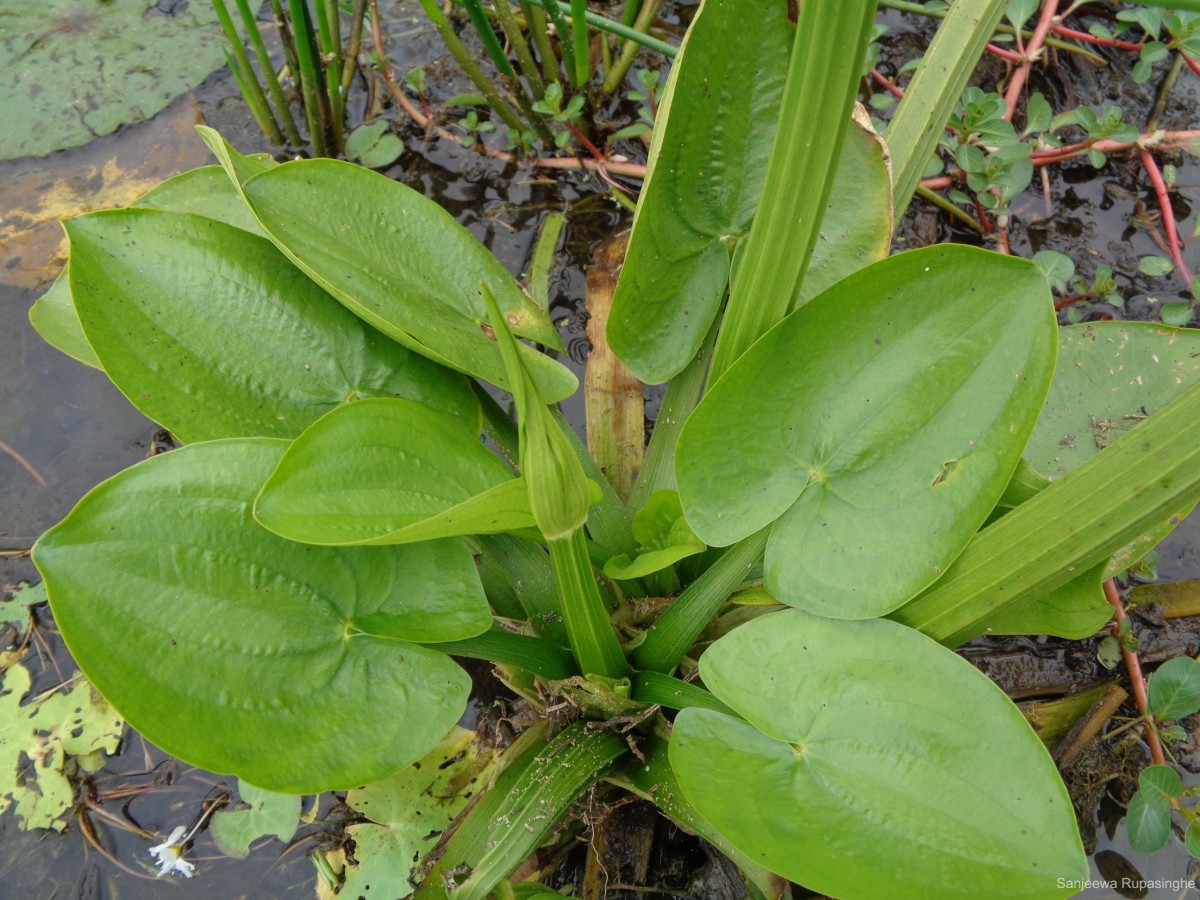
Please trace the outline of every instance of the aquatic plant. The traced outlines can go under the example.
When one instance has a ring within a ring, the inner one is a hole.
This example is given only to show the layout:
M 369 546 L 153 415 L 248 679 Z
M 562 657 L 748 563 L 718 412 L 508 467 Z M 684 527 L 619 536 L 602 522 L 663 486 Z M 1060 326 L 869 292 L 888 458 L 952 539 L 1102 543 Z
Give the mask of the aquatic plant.
M 905 208 L 924 164 L 974 62 L 962 47 L 893 122 L 891 175 L 880 139 L 850 113 L 875 4 L 805 2 L 794 24 L 781 3 L 748 22 L 736 3 L 706 0 L 662 98 L 650 179 L 638 210 L 608 332 L 609 343 L 641 379 L 672 382 L 635 487 L 623 498 L 604 478 L 614 459 L 589 456 L 552 406 L 577 387 L 566 368 L 519 339 L 561 347 L 543 308 L 437 204 L 373 172 L 335 160 L 270 161 L 243 156 L 208 128 L 201 132 L 221 164 L 172 179 L 131 208 L 72 219 L 69 276 L 41 306 L 42 332 L 105 371 L 133 403 L 187 443 L 102 483 L 34 547 L 56 620 L 80 666 L 116 709 L 151 740 L 183 759 L 277 793 L 359 788 L 447 751 L 445 737 L 466 707 L 471 681 L 451 656 L 485 658 L 542 717 L 504 750 L 477 799 L 418 866 L 407 854 L 394 863 L 420 897 L 486 897 L 541 845 L 594 784 L 614 785 L 646 798 L 730 855 L 752 895 L 782 896 L 788 879 L 837 897 L 1066 896 L 1088 873 L 1067 794 L 1043 745 L 1004 694 L 949 648 L 983 632 L 1090 635 L 1111 616 L 1100 587 L 1114 556 L 1170 529 L 1200 496 L 1200 388 L 1165 385 L 1154 413 L 1108 447 L 1039 474 L 1028 448 L 1061 432 L 1054 305 L 1043 270 L 1026 261 L 952 244 L 887 256 L 895 208 Z M 513 394 L 515 423 L 480 382 Z M 971 34 L 965 4 L 945 28 Z

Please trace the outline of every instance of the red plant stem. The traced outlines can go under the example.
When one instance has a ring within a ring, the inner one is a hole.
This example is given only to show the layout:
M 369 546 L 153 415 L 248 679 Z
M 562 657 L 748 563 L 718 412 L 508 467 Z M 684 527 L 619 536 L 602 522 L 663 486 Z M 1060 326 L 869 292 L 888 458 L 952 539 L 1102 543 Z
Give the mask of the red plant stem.
M 872 69 L 870 73 L 873 79 L 888 92 L 899 99 L 903 99 L 904 95 L 904 91 L 884 75 L 877 69 Z
M 1177 269 L 1190 290 L 1194 278 L 1184 263 L 1173 210 L 1165 183 L 1156 161 L 1150 151 L 1143 148 L 1140 152 L 1141 161 L 1152 183 L 1159 205 L 1169 251 Z
M 1015 69 L 1005 94 L 1006 112 L 1004 118 L 1011 121 L 1021 94 L 1027 80 L 1032 63 L 1042 52 L 1045 40 L 1054 22 L 1058 7 L 1058 0 L 1043 0 L 1041 15 L 1028 43 L 1024 49 L 1024 55 L 1019 66 Z
M 1129 651 L 1122 643 L 1121 650 L 1131 682 L 1131 687 L 1139 713 L 1143 716 L 1147 715 L 1149 709 L 1146 682 L 1142 672 L 1139 659 L 1136 653 Z M 1103 588 L 1106 598 L 1113 607 L 1115 614 L 1115 622 L 1111 628 L 1111 633 L 1120 641 L 1119 635 L 1121 623 L 1127 618 L 1120 593 L 1113 579 L 1109 579 L 1104 582 Z M 1146 739 L 1154 764 L 1165 765 L 1165 757 L 1157 733 L 1148 721 L 1145 725 Z
M 1139 51 L 1143 48 L 1143 44 L 1110 38 L 1105 38 L 1055 24 L 1051 29 L 1056 35 L 1102 46 L 1108 46 L 1131 51 Z
M 1078 294 L 1058 300 L 1054 304 L 1054 309 L 1058 311 L 1068 306 L 1087 298 L 1088 294 Z
M 1009 50 L 1000 47 L 994 44 L 989 43 L 986 47 L 987 51 L 1000 58 L 1010 62 L 1019 63 L 1023 62 L 1024 58 L 1019 54 Z
M 604 162 L 606 158 L 605 154 L 601 152 L 579 128 L 570 122 L 564 121 L 563 124 L 572 135 L 592 154 L 593 158 L 599 162 Z

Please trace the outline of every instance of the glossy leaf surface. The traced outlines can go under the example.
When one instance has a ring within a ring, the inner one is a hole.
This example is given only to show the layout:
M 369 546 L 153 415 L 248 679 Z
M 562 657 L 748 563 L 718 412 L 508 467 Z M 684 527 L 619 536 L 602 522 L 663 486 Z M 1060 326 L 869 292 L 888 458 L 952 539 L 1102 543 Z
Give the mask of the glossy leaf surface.
M 635 218 L 630 246 L 621 274 L 608 329 L 608 343 L 641 380 L 654 384 L 671 378 L 691 360 L 713 321 L 729 280 L 731 255 L 736 242 L 747 233 L 761 190 L 776 124 L 793 33 L 784 3 L 763 4 L 752 16 L 735 0 L 713 0 L 704 5 L 694 21 L 674 67 L 654 133 L 649 174 Z M 701 64 L 682 65 L 687 57 L 703 60 Z
M 774 523 L 766 552 L 765 583 L 772 594 L 788 604 L 842 619 L 886 614 L 938 578 L 987 517 L 1008 484 L 1045 393 L 1054 364 L 1055 332 L 1048 286 L 1031 263 L 962 246 L 948 245 L 896 255 L 842 280 L 773 328 L 716 383 L 684 427 L 678 448 L 676 472 L 687 521 L 705 543 L 723 547 Z
M 292 540 L 328 545 L 405 543 L 455 535 L 491 533 L 533 527 L 524 481 L 514 478 L 508 466 L 478 440 L 477 431 L 464 428 L 458 420 L 406 400 L 365 400 L 337 409 L 317 421 L 290 446 L 255 502 L 255 516 L 266 528 Z
M 134 205 L 141 207 L 196 213 L 261 235 L 260 228 L 219 166 L 205 166 L 169 178 L 139 198 Z M 93 368 L 103 368 L 83 333 L 71 296 L 67 272 L 65 267 L 48 291 L 36 300 L 30 311 L 30 322 L 43 339 L 62 352 Z
M 66 223 L 71 240 L 71 292 L 85 333 L 110 378 L 141 411 L 187 441 L 246 435 L 293 437 L 324 412 L 361 396 L 403 396 L 446 411 L 475 426 L 479 421 L 478 405 L 465 380 L 366 327 L 291 265 L 268 241 L 226 224 L 199 216 L 137 208 L 89 214 Z
M 48 290 L 35 301 L 29 312 L 30 323 L 45 341 L 60 351 L 82 363 L 96 369 L 102 369 L 100 362 L 84 334 L 72 299 L 69 281 L 69 261 Z
M 508 388 L 499 352 L 484 326 L 488 323 L 480 285 L 488 285 L 515 334 L 561 349 L 559 336 L 543 312 L 527 297 L 504 267 L 444 209 L 412 189 L 362 167 L 339 161 L 323 159 L 290 162 L 259 174 L 242 183 L 243 196 L 269 236 L 296 266 L 359 316 L 395 340 L 436 361 Z M 549 403 L 568 397 L 578 385 L 574 375 L 557 362 L 525 346 L 522 352 Z
M 708 688 L 747 720 L 697 708 L 682 710 L 675 722 L 669 757 L 688 801 L 730 841 L 772 870 L 817 891 L 841 898 L 1042 897 L 1071 895 L 1063 880 L 1085 878 L 1088 871 L 1069 798 L 1047 752 L 1009 698 L 968 663 L 918 633 L 886 620 L 843 622 L 791 610 L 759 618 L 719 640 L 701 657 L 700 672 Z
M 249 502 L 288 444 L 282 440 L 246 439 L 196 444 L 143 462 L 93 489 L 65 520 L 41 538 L 34 552 L 57 622 L 75 659 L 105 696 L 150 740 L 184 761 L 278 792 L 309 793 L 376 781 L 428 752 L 455 722 L 466 705 L 471 680 L 448 656 L 412 643 L 456 640 L 487 630 L 491 619 L 471 556 L 463 543 L 451 540 L 400 547 L 333 549 L 301 545 L 276 537 L 252 522 Z

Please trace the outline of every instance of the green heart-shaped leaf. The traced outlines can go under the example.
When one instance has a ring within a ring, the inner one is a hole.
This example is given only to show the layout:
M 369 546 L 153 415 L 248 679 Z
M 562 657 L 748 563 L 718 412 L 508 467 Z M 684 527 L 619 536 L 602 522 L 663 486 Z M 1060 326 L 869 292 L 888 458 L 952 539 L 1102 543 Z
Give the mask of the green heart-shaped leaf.
M 401 396 L 445 410 L 477 428 L 479 406 L 464 379 L 370 330 L 298 271 L 266 240 L 226 224 L 198 216 L 150 209 L 130 209 L 92 213 L 65 224 L 71 240 L 70 288 L 87 338 L 113 382 L 141 411 L 187 441 L 247 435 L 294 437 L 322 413 L 361 396 Z
M 478 440 L 477 432 L 464 429 L 458 420 L 406 400 L 365 400 L 337 409 L 317 421 L 290 446 L 255 502 L 255 518 L 268 529 L 290 539 L 314 544 L 333 545 L 405 543 L 455 535 L 496 533 L 534 526 L 524 480 L 514 478 L 508 466 Z
M 286 541 L 262 529 L 251 518 L 250 501 L 287 446 L 283 440 L 247 439 L 200 443 L 150 459 L 112 478 L 89 493 L 67 518 L 40 538 L 34 552 L 57 622 L 74 657 L 93 683 L 138 730 L 169 753 L 212 771 L 236 774 L 252 784 L 276 792 L 311 793 L 376 781 L 423 755 L 447 732 L 465 708 L 471 680 L 449 657 L 416 644 L 474 637 L 488 628 L 491 619 L 471 555 L 459 540 L 381 548 L 320 548 Z
M 825 615 L 849 618 L 885 615 L 937 579 L 988 516 L 1010 480 L 1052 375 L 1056 335 L 1046 279 L 1032 263 L 964 246 L 946 245 L 897 255 L 842 280 L 783 320 L 737 361 L 704 398 L 681 433 L 676 466 L 679 490 L 689 524 L 709 546 L 731 544 L 774 522 L 766 551 L 765 576 L 768 589 L 783 602 Z
M 701 658 L 700 671 L 707 687 L 746 720 L 699 708 L 685 709 L 675 720 L 669 757 L 687 800 L 733 844 L 774 871 L 815 891 L 843 898 L 1004 898 L 1070 896 L 1069 880 L 1086 878 L 1088 869 L 1069 798 L 1046 750 L 1008 697 L 968 663 L 921 634 L 886 620 L 845 622 L 791 610 L 759 618 L 715 642 Z
M 200 129 L 201 135 L 240 184 L 242 196 L 270 238 L 296 266 L 357 315 L 397 341 L 438 362 L 504 387 L 509 387 L 500 355 L 485 326 L 488 320 L 480 284 L 488 285 L 515 334 L 562 350 L 561 340 L 552 324 L 493 255 L 445 210 L 413 189 L 355 164 L 329 159 L 293 161 L 246 178 L 245 159 L 210 129 Z M 522 352 L 548 402 L 557 402 L 573 393 L 578 384 L 573 374 L 558 362 L 523 345 Z

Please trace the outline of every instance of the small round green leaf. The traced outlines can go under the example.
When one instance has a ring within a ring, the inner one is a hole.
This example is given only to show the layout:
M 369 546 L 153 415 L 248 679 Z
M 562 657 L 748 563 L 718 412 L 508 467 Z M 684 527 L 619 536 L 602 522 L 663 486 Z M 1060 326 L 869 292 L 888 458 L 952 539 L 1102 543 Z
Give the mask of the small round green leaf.
M 399 158 L 404 148 L 403 142 L 395 135 L 389 132 L 389 123 L 384 120 L 377 120 L 371 123 L 362 125 L 352 131 L 345 142 L 345 154 L 348 158 L 356 159 L 369 168 L 382 168 L 389 165 Z
M 1010 480 L 1047 389 L 1053 367 L 1056 333 L 1048 286 L 1039 269 L 1029 262 L 962 246 L 948 245 L 900 254 L 846 277 L 766 333 L 711 389 L 684 427 L 678 446 L 676 474 L 687 521 L 707 545 L 729 545 L 774 522 L 766 552 L 766 586 L 781 602 L 844 619 L 887 614 L 937 579 L 988 516 Z
M 267 240 L 209 218 L 160 210 L 135 208 L 92 213 L 65 224 L 71 240 L 70 285 L 84 333 L 110 378 L 138 409 L 186 441 L 250 435 L 293 438 L 318 416 L 339 405 L 364 396 L 402 396 L 447 411 L 476 427 L 479 421 L 478 403 L 462 378 L 372 331 L 328 296 L 287 261 Z
M 1140 258 L 1138 266 L 1140 272 L 1151 277 L 1161 277 L 1171 273 L 1174 269 L 1174 265 L 1172 261 L 1164 257 L 1158 256 L 1145 256 Z
M 1185 846 L 1189 854 L 1195 858 L 1200 858 L 1200 821 L 1194 819 L 1188 826 L 1185 835 Z
M 408 543 L 453 535 L 493 533 L 533 526 L 525 483 L 513 477 L 511 470 L 456 419 L 407 400 L 366 400 L 336 409 L 313 424 L 289 447 L 255 502 L 255 518 L 271 531 L 293 540 L 325 545 Z
M 887 620 L 839 621 L 790 610 L 758 618 L 715 642 L 701 658 L 700 671 L 707 687 L 746 720 L 699 708 L 684 709 L 675 720 L 669 759 L 687 799 L 725 838 L 771 870 L 816 891 L 843 898 L 1005 898 L 1070 896 L 1070 880 L 1086 878 L 1088 869 L 1068 795 L 1045 748 L 1007 696 L 968 663 L 921 634 Z
M 1161 721 L 1169 721 L 1182 718 L 1200 710 L 1200 663 L 1189 657 L 1178 657 L 1165 663 L 1154 672 L 1149 681 L 1148 696 L 1150 708 L 1154 716 Z
M 1167 302 L 1160 308 L 1160 317 L 1165 325 L 1176 327 L 1185 327 L 1190 324 L 1193 316 L 1193 307 L 1191 303 L 1184 301 Z
M 449 657 L 415 643 L 458 640 L 487 630 L 491 618 L 470 551 L 456 539 L 386 548 L 322 548 L 293 543 L 270 534 L 251 520 L 250 501 L 287 446 L 283 440 L 245 439 L 195 444 L 148 460 L 103 483 L 86 496 L 69 516 L 39 539 L 33 556 L 46 582 L 53 614 L 75 659 L 104 696 L 147 738 L 184 761 L 281 793 L 313 793 L 376 781 L 422 756 L 444 735 L 464 710 L 471 680 Z
M 1127 811 L 1126 826 L 1130 845 L 1140 853 L 1154 853 L 1165 847 L 1170 837 L 1171 829 L 1171 820 L 1170 813 L 1156 806 L 1146 794 L 1139 790 L 1130 801 Z
M 1144 795 L 1144 802 L 1156 809 L 1169 813 L 1171 808 L 1171 801 L 1182 793 L 1183 787 L 1181 778 L 1178 772 L 1168 765 L 1152 765 L 1143 770 L 1139 776 L 1139 792 Z
M 1033 255 L 1033 261 L 1042 269 L 1052 286 L 1057 290 L 1061 291 L 1065 290 L 1068 282 L 1075 275 L 1075 264 L 1067 255 L 1051 250 L 1043 250 Z

